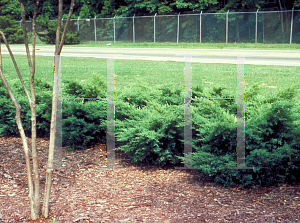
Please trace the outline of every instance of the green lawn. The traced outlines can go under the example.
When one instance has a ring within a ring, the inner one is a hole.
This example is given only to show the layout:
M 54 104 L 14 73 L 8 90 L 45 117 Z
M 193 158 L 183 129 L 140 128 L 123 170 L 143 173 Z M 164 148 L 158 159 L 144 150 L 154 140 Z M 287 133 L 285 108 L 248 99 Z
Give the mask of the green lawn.
M 252 43 L 197 43 L 187 43 L 183 42 L 178 44 L 176 43 L 153 42 L 143 43 L 121 43 L 119 42 L 114 44 L 113 41 L 107 42 L 100 42 L 94 43 L 96 42 L 83 43 L 76 46 L 85 47 L 94 47 L 92 46 L 101 47 L 113 47 L 124 48 L 128 47 L 157 48 L 192 48 L 215 49 L 262 49 L 293 50 L 299 50 L 300 48 L 300 44 L 268 44 L 256 43 L 258 44 Z M 109 46 L 105 44 L 110 44 L 108 43 L 112 44 Z
M 81 47 L 112 47 L 125 48 L 129 47 L 158 48 L 192 48 L 215 49 L 262 49 L 285 50 L 300 50 L 300 44 L 278 44 L 248 43 L 193 43 L 179 42 L 179 44 L 170 42 L 167 43 L 163 42 L 158 42 L 134 43 L 122 42 L 118 41 L 117 43 L 113 43 L 113 41 L 99 41 L 96 43 L 93 41 L 89 42 L 83 42 L 78 45 L 64 45 L 64 47 L 72 46 Z M 36 45 L 41 46 L 49 45 L 42 42 L 36 37 Z M 32 40 L 29 40 L 30 45 L 32 45 Z M 109 46 L 105 44 L 112 44 Z
M 171 86 L 180 86 L 184 90 L 184 62 L 174 62 L 170 61 L 166 62 L 135 60 L 123 60 L 115 59 L 115 75 L 116 73 L 115 86 L 117 91 L 139 80 L 151 86 L 167 85 Z M 265 93 L 270 94 L 275 92 L 279 89 L 294 85 L 300 82 L 300 67 L 267 66 L 259 65 L 245 65 L 245 79 L 246 87 L 261 81 L 265 84 L 263 88 Z M 219 86 L 227 88 L 232 96 L 236 96 L 236 73 L 237 67 L 233 64 L 210 64 L 192 63 L 193 81 L 193 86 L 200 84 L 207 86 Z M 66 79 L 69 80 L 76 79 L 79 81 L 87 81 L 93 74 L 100 75 L 106 78 L 107 66 L 106 59 L 92 58 L 84 58 L 62 57 L 62 80 Z M 53 57 L 36 56 L 36 78 L 40 78 L 52 84 L 53 78 Z M 18 78 L 12 62 L 9 55 L 2 55 L 3 72 L 9 84 L 12 79 Z M 20 55 L 15 55 L 16 62 L 29 90 L 29 83 L 30 73 L 26 56 Z

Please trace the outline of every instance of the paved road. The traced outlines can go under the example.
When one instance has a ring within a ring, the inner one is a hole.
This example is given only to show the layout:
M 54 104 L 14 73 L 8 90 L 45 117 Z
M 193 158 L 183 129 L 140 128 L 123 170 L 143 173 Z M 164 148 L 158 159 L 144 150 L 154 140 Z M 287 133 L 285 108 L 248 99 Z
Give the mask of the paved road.
M 192 54 L 192 62 L 209 63 L 223 63 L 236 64 L 236 55 L 245 55 L 245 64 L 268 65 L 293 66 L 300 66 L 300 50 L 248 50 L 240 49 L 242 50 L 219 49 L 181 49 L 159 48 L 112 48 L 108 47 L 104 48 L 100 47 L 72 47 L 64 46 L 62 51 L 61 56 L 74 57 L 83 57 L 106 58 L 108 54 L 114 54 L 116 59 L 146 60 L 165 61 L 185 61 L 184 54 Z M 36 55 L 53 56 L 54 54 L 54 46 L 36 46 Z M 14 45 L 10 47 L 14 54 L 26 55 L 24 44 L 19 46 Z M 8 54 L 7 48 L 2 45 L 2 54 Z

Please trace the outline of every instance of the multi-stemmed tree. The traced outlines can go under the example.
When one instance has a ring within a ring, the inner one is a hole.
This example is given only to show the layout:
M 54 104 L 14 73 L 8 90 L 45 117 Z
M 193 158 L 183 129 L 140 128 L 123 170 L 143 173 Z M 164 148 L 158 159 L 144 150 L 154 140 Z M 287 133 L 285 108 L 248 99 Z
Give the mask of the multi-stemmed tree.
M 26 162 L 28 182 L 31 213 L 31 219 L 35 220 L 39 218 L 40 205 L 39 186 L 38 162 L 36 150 L 36 121 L 34 77 L 35 73 L 35 27 L 39 1 L 34 2 L 35 8 L 33 19 L 33 34 L 32 59 L 31 59 L 27 36 L 24 4 L 24 0 L 20 0 L 21 11 L 22 15 L 22 23 L 25 45 L 30 72 L 31 76 L 30 81 L 30 88 L 31 96 L 25 85 L 15 60 L 4 33 L 0 29 L 0 34 L 7 48 L 12 60 L 19 78 L 24 89 L 26 95 L 30 104 L 31 114 L 31 123 L 32 155 L 34 179 L 34 187 L 33 185 L 31 175 L 31 170 L 28 146 L 27 138 L 24 131 L 21 120 L 21 107 L 16 99 L 7 82 L 4 76 L 2 68 L 1 49 L 1 44 L 0 47 L 0 77 L 16 109 L 16 121 L 22 140 Z M 60 33 L 62 17 L 62 8 L 63 4 L 62 0 L 59 0 L 59 10 L 55 44 L 55 48 L 54 57 L 55 61 L 54 70 L 53 86 L 52 105 L 50 140 L 48 160 L 46 174 L 45 193 L 42 213 L 44 217 L 48 217 L 49 213 L 49 201 L 51 186 L 51 180 L 53 169 L 53 162 L 54 152 L 56 119 L 55 116 L 57 112 L 58 75 L 59 61 L 60 54 L 63 46 L 70 19 L 73 12 L 74 4 L 75 6 L 74 0 L 71 0 L 69 13 L 62 37 L 60 41 Z

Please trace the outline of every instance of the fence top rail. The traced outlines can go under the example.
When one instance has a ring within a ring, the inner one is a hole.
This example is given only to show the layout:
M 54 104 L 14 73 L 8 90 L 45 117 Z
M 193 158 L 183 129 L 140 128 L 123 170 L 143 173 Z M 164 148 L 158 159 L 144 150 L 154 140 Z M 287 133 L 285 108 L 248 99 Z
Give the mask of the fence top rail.
M 134 16 L 134 18 L 138 18 L 151 17 L 151 18 L 156 17 L 160 17 L 171 16 L 176 17 L 179 15 L 180 17 L 183 16 L 197 16 L 201 14 L 202 15 L 206 15 L 227 14 L 234 14 L 249 13 L 277 13 L 295 11 L 300 11 L 300 9 L 295 9 L 293 10 L 275 11 L 264 11 L 246 12 L 230 12 L 230 11 L 227 13 L 228 12 L 220 13 L 203 13 L 187 14 L 178 14 L 178 13 L 170 15 L 158 15 L 138 16 Z M 129 17 L 125 17 L 119 16 L 120 17 L 115 16 L 117 17 L 105 18 L 88 18 L 74 19 L 70 19 L 70 21 L 74 21 L 74 20 L 78 21 L 79 20 L 83 21 L 83 20 L 87 21 L 90 20 L 94 20 L 109 19 L 107 20 L 116 19 L 129 18 L 133 18 L 133 16 Z M 25 21 L 28 22 L 32 22 L 29 20 Z M 48 20 L 51 21 L 58 21 L 56 20 Z M 19 22 L 21 21 L 17 21 L 15 22 Z M 22 19 L 21 20 L 22 22 Z
M 181 14 L 178 16 L 182 17 L 180 16 L 198 16 L 201 14 L 199 13 L 195 14 Z M 157 15 L 158 18 L 158 16 L 161 17 L 165 15 Z M 171 16 L 177 16 L 179 15 L 178 14 L 174 15 Z M 202 15 L 204 14 L 203 12 Z M 208 13 L 211 14 L 213 13 Z M 219 14 L 221 14 L 220 12 Z
M 103 19 L 115 19 L 113 17 L 111 18 L 89 18 L 94 20 Z M 79 20 L 77 19 L 69 19 L 72 20 Z M 81 20 L 86 20 L 84 19 L 78 19 Z
M 275 13 L 288 12 L 292 12 L 293 10 L 283 10 L 285 11 L 258 11 L 258 13 Z M 299 10 L 295 10 L 293 11 L 300 11 L 300 9 Z
M 151 15 L 151 16 L 135 16 L 134 18 L 139 18 L 139 17 L 151 17 L 152 18 L 155 17 L 154 15 Z M 157 16 L 156 16 L 157 17 Z M 117 18 L 117 17 L 116 17 Z M 132 18 L 132 17 L 131 18 Z
M 70 19 L 70 21 L 87 21 L 101 19 L 114 19 L 112 18 L 82 18 L 80 19 Z M 58 21 L 56 20 L 48 20 L 51 21 Z

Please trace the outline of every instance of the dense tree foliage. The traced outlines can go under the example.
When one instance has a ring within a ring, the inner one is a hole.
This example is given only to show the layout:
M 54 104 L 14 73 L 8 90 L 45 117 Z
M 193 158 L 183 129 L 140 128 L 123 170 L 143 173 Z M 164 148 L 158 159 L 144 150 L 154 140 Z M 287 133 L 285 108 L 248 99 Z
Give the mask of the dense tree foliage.
M 0 30 L 4 32 L 6 36 L 8 43 L 13 44 L 17 44 L 24 43 L 24 38 L 23 34 L 22 27 L 19 26 L 12 17 L 12 16 L 7 15 L 5 16 L 0 16 Z M 28 33 L 27 33 L 28 37 L 32 34 Z M 3 41 L 1 38 L 0 42 L 3 43 Z
M 216 12 L 237 11 L 255 11 L 258 9 L 262 11 L 266 10 L 270 11 L 275 10 L 291 10 L 293 7 L 298 8 L 300 7 L 300 0 L 289 1 L 285 0 L 266 0 L 215 0 L 139 0 L 123 0 L 119 1 L 113 0 L 76 0 L 76 4 L 74 8 L 74 12 L 71 18 L 91 18 L 98 17 L 127 16 L 150 14 L 172 14 L 179 13 L 183 14 L 188 12 L 192 13 L 207 12 Z M 38 15 L 42 15 L 50 19 L 55 19 L 58 12 L 57 9 L 57 0 L 40 0 Z M 2 15 L 11 15 L 16 20 L 21 20 L 21 13 L 19 5 L 19 0 L 1 0 L 0 7 L 3 3 L 6 5 L 2 10 Z M 34 6 L 30 0 L 25 0 L 26 20 L 33 17 Z M 63 18 L 67 18 L 68 10 L 67 10 L 70 0 L 64 0 L 64 5 Z
M 58 23 L 54 21 L 50 21 L 46 19 L 42 19 L 42 17 L 40 17 L 39 21 L 36 23 L 44 30 L 46 30 L 46 32 L 37 32 L 37 34 L 42 42 L 44 42 L 50 44 L 55 44 L 56 34 L 57 24 Z M 80 42 L 79 36 L 79 32 L 72 33 L 69 29 L 66 33 L 66 35 L 64 43 L 66 45 L 75 44 L 79 44 Z M 64 26 L 63 24 L 60 33 L 60 37 L 62 36 L 64 28 Z
M 285 0 L 218 0 L 125 0 L 118 1 L 112 0 L 76 0 L 72 19 L 83 18 L 110 18 L 114 16 L 121 17 L 127 17 L 159 14 L 157 15 L 176 14 L 190 14 L 204 12 L 212 13 L 236 12 L 254 12 L 258 9 L 261 11 L 283 11 L 280 15 L 270 14 L 258 14 L 258 26 L 257 41 L 260 43 L 289 43 L 290 39 L 291 13 L 285 10 L 298 9 L 300 8 L 300 0 L 289 1 Z M 228 17 L 229 27 L 228 42 L 255 42 L 255 13 L 250 14 L 232 14 Z M 221 14 L 219 15 L 205 14 L 202 18 L 202 42 L 225 42 L 225 26 L 226 16 Z M 200 18 L 191 19 L 191 17 L 181 17 L 180 35 L 179 42 L 192 42 L 199 41 L 200 36 L 198 28 L 200 23 Z M 176 31 L 177 21 L 171 18 L 156 19 L 157 27 L 156 42 L 163 42 L 167 41 L 176 42 Z M 57 0 L 40 0 L 37 21 L 46 19 L 55 20 L 57 12 Z M 136 20 L 136 42 L 152 42 L 152 20 Z M 2 0 L 0 6 L 2 9 L 1 15 L 9 15 L 13 20 L 21 21 L 21 13 L 19 7 L 19 0 Z M 117 30 L 116 37 L 116 41 L 133 41 L 132 30 L 132 22 L 124 20 L 117 20 L 116 25 Z M 111 21 L 102 21 L 97 24 L 97 40 L 106 41 L 110 41 L 114 39 L 112 28 L 113 24 Z M 84 21 L 80 21 L 80 38 L 81 42 L 94 40 L 95 33 L 94 24 Z M 25 0 L 26 21 L 33 17 L 34 6 L 30 0 Z M 70 29 L 75 36 L 71 36 L 71 42 L 67 40 L 66 44 L 74 44 L 73 40 L 77 40 L 78 33 L 76 34 L 78 22 L 70 23 Z M 300 40 L 300 33 L 294 28 L 293 34 L 293 43 L 298 43 Z M 297 27 L 299 23 L 298 14 L 294 12 L 294 27 Z M 67 9 L 71 0 L 63 0 L 64 8 Z M 68 10 L 63 10 L 63 19 L 67 18 Z M 46 40 L 49 43 L 54 41 L 47 37 Z
M 24 43 L 24 38 L 22 28 L 16 23 L 15 22 L 15 16 L 21 13 L 21 12 L 20 8 L 19 11 L 15 9 L 15 5 L 13 4 L 8 0 L 1 0 L 0 3 L 0 30 L 4 32 L 6 36 L 8 43 Z M 2 37 L 0 41 L 2 44 L 3 42 Z M 30 36 L 29 32 L 27 36 Z M 16 2 L 19 4 L 18 0 Z

